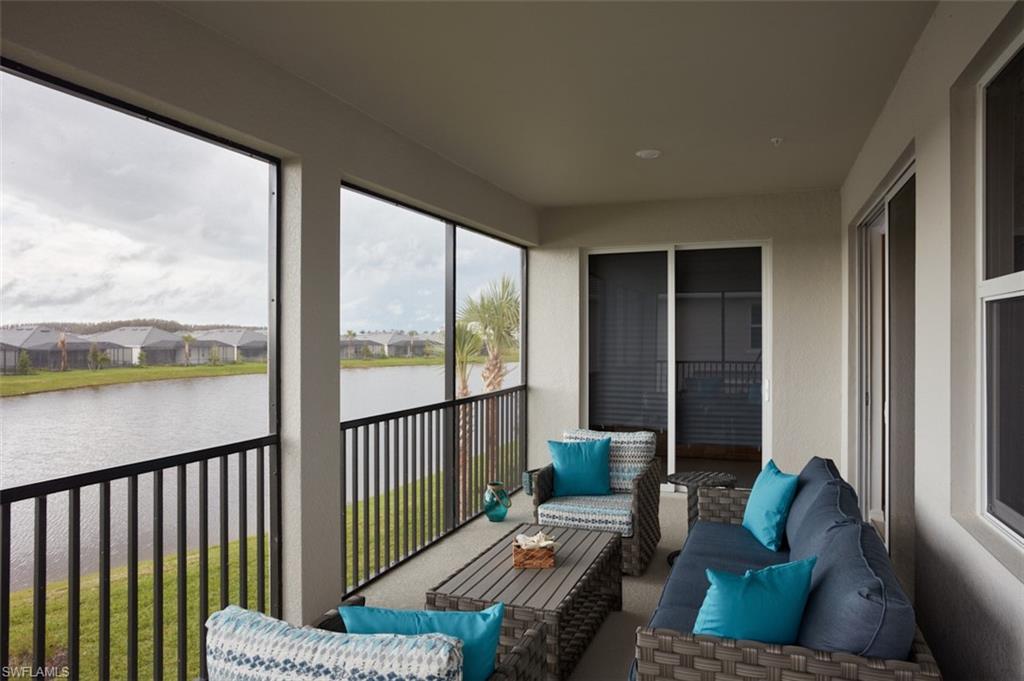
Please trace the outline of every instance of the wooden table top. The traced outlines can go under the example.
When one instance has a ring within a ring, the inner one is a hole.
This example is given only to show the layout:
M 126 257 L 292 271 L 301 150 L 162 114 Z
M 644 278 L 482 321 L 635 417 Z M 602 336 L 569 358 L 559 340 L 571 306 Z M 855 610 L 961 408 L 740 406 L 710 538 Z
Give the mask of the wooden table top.
M 613 533 L 539 525 L 521 524 L 504 536 L 479 556 L 460 569 L 431 591 L 457 597 L 466 597 L 484 601 L 503 602 L 508 606 L 528 607 L 539 610 L 554 610 L 567 596 L 607 545 L 619 536 Z M 517 569 L 512 567 L 512 540 L 519 533 L 531 535 L 542 529 L 556 540 L 555 556 L 556 562 L 555 568 L 537 569 Z

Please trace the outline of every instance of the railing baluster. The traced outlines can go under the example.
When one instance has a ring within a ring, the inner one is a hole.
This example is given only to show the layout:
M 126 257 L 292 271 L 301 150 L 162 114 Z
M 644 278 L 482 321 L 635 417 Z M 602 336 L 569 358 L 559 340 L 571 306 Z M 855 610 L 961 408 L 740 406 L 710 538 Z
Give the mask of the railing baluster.
M 441 497 L 443 490 L 443 476 L 441 464 L 441 459 L 443 451 L 443 410 L 435 410 L 434 415 L 435 424 L 433 478 L 434 490 L 432 496 L 434 504 L 434 526 L 433 537 L 439 536 L 443 530 L 443 518 L 441 502 Z
M 265 538 L 265 519 L 264 515 L 265 485 L 265 473 L 264 462 L 265 452 L 263 447 L 258 447 L 256 454 L 256 530 L 257 554 L 256 559 L 257 581 L 257 611 L 266 612 L 265 583 L 265 553 L 266 549 Z
M 80 543 L 80 488 L 75 487 L 69 490 L 68 523 L 68 607 L 67 642 L 69 678 L 78 679 L 80 672 Z M 5 550 L 9 551 L 9 544 L 3 539 Z M 4 635 L 6 641 L 6 631 Z
M 110 530 L 111 526 L 110 517 L 110 481 L 100 483 L 99 560 L 99 662 L 98 669 L 100 678 L 106 679 L 110 677 L 110 607 L 111 603 L 110 586 L 110 551 L 111 547 L 110 538 Z
M 353 441 L 352 452 L 352 466 L 353 466 L 351 487 L 352 523 L 352 540 L 350 549 L 352 561 L 352 582 L 354 587 L 360 583 L 359 576 L 359 545 L 360 538 L 359 527 L 359 500 L 358 496 L 359 480 L 360 446 L 359 429 L 353 429 L 352 434 Z
M 427 532 L 425 542 L 429 542 L 433 537 L 434 514 L 433 509 L 434 476 L 433 465 L 434 435 L 435 430 L 434 417 L 434 412 L 430 411 L 425 414 L 427 425 L 427 436 L 425 449 L 426 497 L 426 501 L 424 509 Z
M 163 470 L 153 471 L 153 547 L 152 551 L 153 569 L 153 673 L 155 681 L 160 681 L 163 677 L 163 583 L 164 579 L 163 556 Z
M 179 681 L 186 681 L 187 677 L 187 566 L 187 486 L 186 465 L 177 465 L 177 488 L 176 492 L 177 508 L 177 604 L 177 649 L 178 657 L 177 674 Z
M 238 452 L 238 529 L 239 535 L 238 539 L 239 553 L 239 605 L 243 608 L 248 608 L 248 584 L 247 521 L 248 517 L 247 510 L 247 450 Z
M 281 481 L 280 477 L 281 463 L 280 447 L 274 442 L 270 447 L 270 469 L 269 473 L 270 483 L 269 499 L 270 507 L 270 613 L 274 618 L 282 618 L 282 603 L 281 599 L 282 581 L 281 540 L 282 532 L 281 509 Z
M 34 508 L 34 524 L 33 585 L 32 601 L 33 609 L 32 652 L 33 667 L 37 669 L 46 666 L 46 559 L 47 537 L 47 496 L 36 497 Z
M 419 501 L 417 511 L 417 520 L 419 536 L 419 541 L 418 546 L 425 546 L 427 542 L 426 535 L 426 514 L 425 510 L 426 502 L 426 475 L 425 456 L 426 442 L 425 438 L 426 432 L 426 426 L 424 414 L 418 414 L 419 426 L 419 437 L 417 450 L 418 458 L 418 495 Z
M 206 638 L 205 621 L 209 613 L 209 505 L 208 501 L 209 487 L 209 468 L 207 459 L 199 463 L 199 478 L 197 491 L 199 507 L 198 517 L 199 541 L 199 588 L 198 629 L 200 678 L 205 680 L 208 676 L 206 662 Z
M 10 588 L 11 580 L 10 576 L 11 560 L 10 552 L 11 542 L 11 513 L 12 509 L 10 503 L 2 503 L 0 507 L 0 668 L 8 668 L 10 663 Z
M 390 419 L 384 422 L 384 567 L 391 566 L 391 423 Z
M 128 480 L 128 506 L 127 519 L 128 523 L 127 532 L 128 547 L 127 560 L 128 577 L 127 612 L 127 677 L 131 680 L 137 679 L 138 673 L 138 519 L 138 476 L 130 476 Z
M 341 514 L 341 593 L 345 594 L 348 590 L 348 533 L 347 529 L 348 521 L 347 503 L 348 493 L 346 476 L 348 467 L 347 450 L 348 431 L 342 428 L 340 444 L 340 477 L 339 482 Z
M 369 430 L 364 426 L 362 430 L 363 450 L 363 458 L 364 462 L 363 471 L 363 539 L 364 543 L 363 558 L 363 581 L 370 579 L 370 564 L 369 560 L 370 552 L 370 539 L 369 526 L 370 504 L 369 498 L 370 486 L 370 480 L 369 476 L 370 462 L 369 454 L 370 450 L 370 445 L 368 436 Z
M 218 482 L 219 492 L 219 595 L 220 609 L 226 608 L 229 603 L 229 558 L 228 554 L 229 548 L 228 529 L 229 517 L 228 476 L 228 464 L 227 455 L 219 457 L 219 478 Z
M 383 555 L 381 537 L 381 510 L 382 492 L 380 484 L 381 462 L 380 431 L 379 423 L 375 423 L 372 427 L 373 439 L 373 506 L 374 510 L 373 521 L 373 529 L 374 549 L 373 553 L 374 565 L 374 575 L 379 574 L 381 570 L 382 556 Z
M 402 476 L 403 482 L 403 519 L 402 524 L 403 546 L 403 557 L 409 555 L 409 508 L 410 490 L 409 461 L 409 417 L 407 416 L 402 419 L 403 434 L 402 437 L 402 462 L 403 472 Z
M 436 525 L 437 513 L 435 496 L 438 489 L 436 464 L 435 460 L 437 448 L 436 447 L 438 432 L 437 411 L 433 410 L 427 414 L 430 422 L 430 433 L 428 455 L 428 478 L 429 482 L 428 491 L 429 497 L 428 506 L 428 540 L 432 541 L 436 536 Z
M 482 511 L 481 489 L 486 477 L 487 455 L 485 441 L 485 435 L 487 426 L 486 419 L 486 411 L 484 407 L 485 401 L 481 400 L 474 403 L 477 411 L 476 452 L 476 471 L 477 475 L 475 489 L 471 490 L 477 514 Z

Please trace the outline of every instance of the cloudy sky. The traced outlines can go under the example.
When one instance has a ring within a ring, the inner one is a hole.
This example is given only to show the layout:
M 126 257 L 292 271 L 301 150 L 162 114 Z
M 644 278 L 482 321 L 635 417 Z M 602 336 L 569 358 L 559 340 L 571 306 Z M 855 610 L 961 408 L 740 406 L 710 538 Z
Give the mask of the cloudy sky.
M 0 179 L 0 324 L 158 317 L 199 324 L 267 325 L 268 164 L 22 79 L 4 72 L 0 77 L 2 172 Z M 444 232 L 440 222 L 346 190 L 342 194 L 342 330 L 400 329 L 435 330 L 443 324 Z M 458 259 L 459 301 L 478 292 L 488 281 L 505 272 L 519 277 L 519 251 L 498 241 L 460 229 Z

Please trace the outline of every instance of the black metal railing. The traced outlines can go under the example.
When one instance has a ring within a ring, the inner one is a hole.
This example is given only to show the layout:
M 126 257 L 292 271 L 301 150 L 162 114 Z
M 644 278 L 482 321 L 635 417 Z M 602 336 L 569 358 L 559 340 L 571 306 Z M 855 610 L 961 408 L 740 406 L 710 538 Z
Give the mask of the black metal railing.
M 24 666 L 71 679 L 92 678 L 162 679 L 170 667 L 180 680 L 205 676 L 205 619 L 211 611 L 233 603 L 281 616 L 281 534 L 279 437 L 272 435 L 226 445 L 0 490 L 0 667 L 16 676 Z M 12 533 L 32 533 L 31 555 L 12 556 Z M 173 502 L 174 553 L 165 551 L 165 506 Z M 211 514 L 211 466 L 218 491 L 212 496 L 218 510 Z M 217 528 L 217 544 L 210 545 L 210 524 Z M 65 627 L 53 626 L 57 616 L 67 621 Z
M 677 391 L 700 390 L 699 381 L 713 381 L 717 390 L 725 394 L 746 394 L 752 387 L 761 385 L 762 365 L 760 361 L 678 361 L 677 366 Z
M 489 481 L 501 480 L 510 493 L 521 487 L 521 474 L 525 467 L 525 385 L 499 391 L 348 421 L 341 423 L 341 477 L 342 513 L 341 532 L 342 592 L 348 594 L 418 552 L 483 512 L 483 494 Z

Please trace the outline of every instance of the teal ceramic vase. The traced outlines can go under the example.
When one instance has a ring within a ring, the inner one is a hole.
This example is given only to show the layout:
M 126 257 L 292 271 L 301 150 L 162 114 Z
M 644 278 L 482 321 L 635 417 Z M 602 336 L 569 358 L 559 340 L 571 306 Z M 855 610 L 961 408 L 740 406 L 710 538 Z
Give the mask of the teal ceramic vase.
M 488 519 L 493 522 L 500 522 L 504 520 L 511 505 L 511 500 L 501 481 L 491 481 L 488 484 L 483 496 L 484 508 L 484 512 Z

